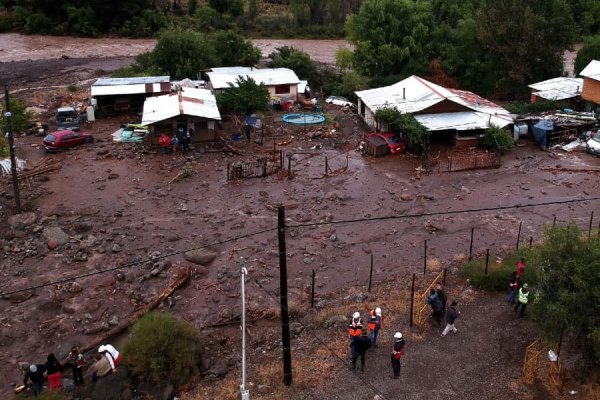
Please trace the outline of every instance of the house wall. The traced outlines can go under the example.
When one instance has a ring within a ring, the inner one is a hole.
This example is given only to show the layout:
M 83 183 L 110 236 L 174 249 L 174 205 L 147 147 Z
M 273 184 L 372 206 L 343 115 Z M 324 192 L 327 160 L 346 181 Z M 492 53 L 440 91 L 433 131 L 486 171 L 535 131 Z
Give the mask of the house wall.
M 150 145 L 158 145 L 158 138 L 163 132 L 170 136 L 176 134 L 178 126 L 182 125 L 194 128 L 194 134 L 192 140 L 192 144 L 197 143 L 211 141 L 215 140 L 215 131 L 216 123 L 215 121 L 196 117 L 180 116 L 156 123 L 151 126 Z
M 600 81 L 588 78 L 584 78 L 583 88 L 582 93 L 582 98 L 588 101 L 593 102 L 600 105 Z
M 358 105 L 359 114 L 363 119 L 368 126 L 374 129 L 376 129 L 377 125 L 377 122 L 375 118 L 374 113 L 369 107 L 362 103 L 362 98 L 361 100 L 359 97 L 357 107 Z
M 290 84 L 290 89 L 289 93 L 281 93 L 277 94 L 276 91 L 276 87 L 275 85 L 269 86 L 267 87 L 269 92 L 270 97 L 280 97 L 280 98 L 285 100 L 290 99 L 297 100 L 298 90 L 298 85 L 296 84 Z
M 429 114 L 448 113 L 455 112 L 472 111 L 466 107 L 449 100 L 444 100 L 432 106 L 413 114 Z

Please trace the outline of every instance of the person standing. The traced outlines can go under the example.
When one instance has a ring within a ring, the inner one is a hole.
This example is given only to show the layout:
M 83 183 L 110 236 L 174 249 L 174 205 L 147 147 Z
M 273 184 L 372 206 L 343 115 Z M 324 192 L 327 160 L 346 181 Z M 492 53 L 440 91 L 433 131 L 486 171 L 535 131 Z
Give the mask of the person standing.
M 362 323 L 359 312 L 354 312 L 351 322 L 349 325 L 348 330 L 350 337 L 351 343 L 350 341 L 350 346 L 352 347 L 356 340 L 361 334 L 363 326 Z
M 453 301 L 446 311 L 446 320 L 447 324 L 441 335 L 443 337 L 445 337 L 451 329 L 455 333 L 459 332 L 454 325 L 456 318 L 460 317 L 460 311 L 456 310 L 457 302 Z
M 163 154 L 170 154 L 171 152 L 172 145 L 170 137 L 165 133 L 162 133 L 159 137 L 158 142 L 163 151 Z
M 29 387 L 29 381 L 31 381 L 31 387 L 33 396 L 36 397 L 40 394 L 42 390 L 44 377 L 44 373 L 46 370 L 45 365 L 39 364 L 32 364 L 26 369 L 23 384 L 25 387 Z
M 394 335 L 394 342 L 391 354 L 391 362 L 393 370 L 394 379 L 398 379 L 400 375 L 401 365 L 401 357 L 403 356 L 404 352 L 405 341 L 404 340 L 401 332 L 396 332 Z
M 67 358 L 67 361 L 71 368 L 73 373 L 73 380 L 75 385 L 84 384 L 83 375 L 83 367 L 85 363 L 82 355 L 77 347 L 73 346 Z
M 524 260 L 523 258 L 520 258 L 518 263 L 517 266 L 517 271 L 516 271 L 519 278 L 521 278 L 523 274 L 525 269 L 525 265 Z
M 510 304 L 514 304 L 515 302 L 516 294 L 519 288 L 519 277 L 517 271 L 513 271 L 509 285 L 508 296 L 508 303 Z
M 441 326 L 441 318 L 443 313 L 442 308 L 442 303 L 438 295 L 435 290 L 436 289 L 430 288 L 430 294 L 425 302 L 430 305 L 432 309 L 433 316 L 438 326 Z
M 377 307 L 375 309 L 371 310 L 370 315 L 368 321 L 368 328 L 369 326 L 371 344 L 373 348 L 377 348 L 377 341 L 378 333 L 382 326 L 383 320 L 381 308 Z
M 528 284 L 524 283 L 522 287 L 519 289 L 518 296 L 518 302 L 516 306 L 515 305 L 514 310 L 516 313 L 520 306 L 520 310 L 519 317 L 523 317 L 526 308 L 528 303 L 528 295 L 529 297 Z
M 446 293 L 445 292 L 441 283 L 437 283 L 436 286 L 436 292 L 442 304 L 442 313 L 444 313 L 446 309 L 447 299 Z
M 47 357 L 47 361 L 45 365 L 50 391 L 60 390 L 62 387 L 62 377 L 61 370 L 62 372 L 62 367 L 53 353 L 50 353 Z
M 116 349 L 116 348 L 109 344 L 104 344 L 106 345 L 102 345 L 98 348 L 98 352 L 104 355 L 108 360 L 112 370 L 114 373 L 119 364 L 121 359 L 121 355 Z
M 361 360 L 361 372 L 364 372 L 365 362 L 365 358 L 367 350 L 371 348 L 371 341 L 367 335 L 367 331 L 363 330 L 361 335 L 356 338 L 353 345 L 351 345 L 352 351 L 352 370 L 354 371 L 356 368 L 356 361 L 359 356 Z

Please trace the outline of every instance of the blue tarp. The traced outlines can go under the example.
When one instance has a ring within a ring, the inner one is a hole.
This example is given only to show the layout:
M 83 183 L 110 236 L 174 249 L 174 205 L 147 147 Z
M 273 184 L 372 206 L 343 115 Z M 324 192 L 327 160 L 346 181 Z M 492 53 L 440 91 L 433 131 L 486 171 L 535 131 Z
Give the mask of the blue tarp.
M 548 147 L 548 133 L 554 131 L 554 125 L 553 121 L 547 120 L 542 120 L 534 125 L 532 129 L 532 133 L 534 137 L 536 144 L 537 144 L 543 147 Z

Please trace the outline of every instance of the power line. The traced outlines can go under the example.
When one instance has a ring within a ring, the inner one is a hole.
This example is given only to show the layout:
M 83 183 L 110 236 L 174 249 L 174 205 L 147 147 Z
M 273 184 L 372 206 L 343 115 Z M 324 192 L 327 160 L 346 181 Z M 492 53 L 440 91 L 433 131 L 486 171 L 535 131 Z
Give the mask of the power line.
M 37 289 L 49 286 L 66 283 L 84 278 L 118 270 L 128 268 L 148 262 L 152 262 L 176 255 L 182 254 L 189 251 L 197 250 L 209 247 L 227 243 L 254 236 L 277 230 L 277 228 L 270 228 L 264 230 L 230 238 L 220 241 L 197 247 L 189 248 L 176 251 L 162 255 L 128 263 L 102 270 L 78 275 L 24 288 L 0 293 L 0 297 L 13 294 Z

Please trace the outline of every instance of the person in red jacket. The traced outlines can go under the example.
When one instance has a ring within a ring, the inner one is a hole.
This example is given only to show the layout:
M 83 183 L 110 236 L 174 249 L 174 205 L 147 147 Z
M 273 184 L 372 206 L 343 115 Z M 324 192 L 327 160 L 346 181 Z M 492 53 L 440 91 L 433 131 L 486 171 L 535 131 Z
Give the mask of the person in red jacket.
M 379 330 L 383 327 L 382 326 L 383 320 L 381 308 L 378 307 L 370 311 L 370 315 L 368 321 L 368 326 L 370 333 L 370 339 L 373 348 L 377 347 L 377 343 L 376 345 Z
M 400 375 L 401 365 L 400 360 L 404 353 L 404 349 L 405 343 L 401 332 L 396 332 L 394 335 L 394 342 L 392 351 L 391 356 L 391 362 L 393 370 L 394 375 L 394 379 L 398 379 Z
M 166 134 L 162 133 L 159 137 L 158 141 L 159 145 L 163 150 L 164 155 L 165 154 L 170 154 L 171 150 L 171 141 L 170 137 Z
M 350 346 L 352 348 L 357 338 L 361 335 L 363 327 L 359 312 L 355 312 L 352 317 L 351 323 L 349 324 L 348 329 L 349 334 L 351 339 Z
M 520 279 L 524 273 L 525 267 L 524 259 L 522 258 L 520 258 L 520 259 L 517 266 L 517 271 L 516 271 L 519 278 Z

